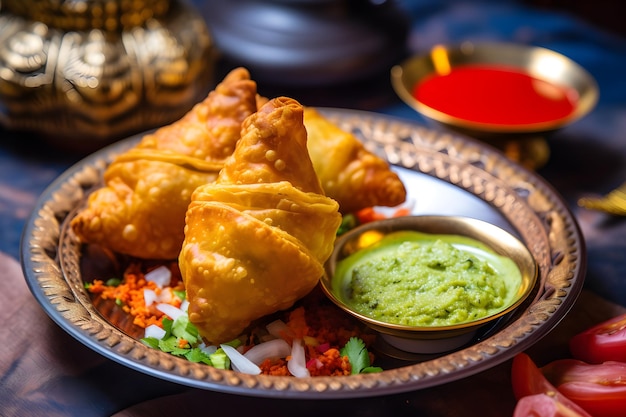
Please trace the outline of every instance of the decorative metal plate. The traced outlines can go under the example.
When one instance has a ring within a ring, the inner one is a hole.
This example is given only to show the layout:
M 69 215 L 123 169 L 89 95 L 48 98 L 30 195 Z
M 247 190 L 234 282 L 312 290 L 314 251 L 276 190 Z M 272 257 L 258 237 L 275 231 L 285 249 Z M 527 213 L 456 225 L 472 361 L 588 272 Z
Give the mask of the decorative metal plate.
M 81 248 L 66 230 L 72 212 L 83 202 L 90 189 L 100 183 L 103 171 L 112 158 L 137 142 L 139 136 L 125 140 L 94 153 L 65 172 L 42 194 L 25 228 L 22 243 L 22 265 L 27 282 L 36 299 L 55 322 L 71 335 L 95 351 L 130 368 L 163 379 L 197 388 L 261 397 L 320 399 L 363 397 L 412 391 L 446 383 L 478 373 L 505 361 L 534 344 L 550 331 L 568 312 L 582 289 L 586 264 L 586 256 L 583 238 L 575 219 L 559 195 L 540 177 L 511 162 L 499 153 L 476 141 L 427 129 L 418 124 L 373 113 L 334 109 L 320 109 L 332 120 L 358 135 L 369 149 L 385 157 L 394 165 L 407 185 L 410 199 L 415 200 L 414 214 L 458 214 L 471 216 L 492 222 L 516 234 L 529 248 L 539 267 L 539 279 L 532 295 L 507 322 L 476 340 L 468 347 L 436 357 L 424 357 L 397 364 L 381 373 L 338 377 L 319 377 L 303 378 L 247 375 L 190 362 L 147 347 L 111 323 L 95 308 L 83 286 Z

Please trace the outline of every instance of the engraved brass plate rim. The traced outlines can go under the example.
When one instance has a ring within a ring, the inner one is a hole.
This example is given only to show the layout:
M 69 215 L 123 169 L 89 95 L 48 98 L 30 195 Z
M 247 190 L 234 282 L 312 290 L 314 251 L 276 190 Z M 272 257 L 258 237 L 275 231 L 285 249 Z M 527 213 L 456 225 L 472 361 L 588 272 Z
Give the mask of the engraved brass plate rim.
M 259 397 L 313 399 L 355 398 L 406 392 L 443 384 L 481 372 L 505 361 L 534 344 L 555 327 L 571 308 L 582 289 L 586 267 L 585 245 L 580 228 L 564 201 L 547 182 L 534 173 L 515 164 L 498 152 L 480 142 L 450 134 L 433 131 L 416 123 L 370 112 L 336 109 L 320 109 L 325 115 L 345 129 L 356 133 L 369 149 L 387 158 L 392 164 L 439 181 L 490 206 L 512 226 L 533 255 L 539 269 L 538 281 L 532 294 L 504 327 L 465 348 L 436 358 L 373 374 L 366 374 L 343 377 L 319 377 L 303 378 L 247 375 L 190 362 L 150 348 L 114 327 L 97 312 L 84 288 L 80 274 L 79 246 L 66 232 L 68 219 L 93 186 L 100 182 L 103 171 L 114 156 L 130 148 L 141 136 L 136 136 L 106 147 L 74 165 L 53 182 L 40 196 L 23 232 L 21 247 L 21 261 L 26 281 L 35 298 L 50 317 L 64 330 L 91 349 L 130 368 L 171 382 L 202 389 Z

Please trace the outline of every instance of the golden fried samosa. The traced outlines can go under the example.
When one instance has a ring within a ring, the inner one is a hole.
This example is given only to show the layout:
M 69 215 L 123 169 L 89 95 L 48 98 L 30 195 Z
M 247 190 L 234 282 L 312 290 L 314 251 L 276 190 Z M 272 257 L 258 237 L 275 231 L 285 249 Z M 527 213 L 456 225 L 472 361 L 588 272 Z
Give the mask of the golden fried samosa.
M 72 221 L 72 228 L 81 241 L 99 244 L 113 251 L 144 259 L 177 259 L 184 237 L 184 218 L 193 192 L 198 186 L 215 180 L 227 157 L 231 155 L 239 138 L 243 120 L 256 111 L 256 83 L 250 79 L 248 71 L 242 68 L 237 68 L 229 73 L 219 85 L 200 103 L 179 120 L 143 137 L 139 144 L 118 156 L 104 172 L 104 186 L 90 195 L 86 206 Z
M 343 130 L 318 112 L 315 108 L 306 107 L 304 113 L 304 121 L 308 134 L 308 150 L 316 172 L 321 182 L 326 195 L 338 201 L 342 214 L 354 212 L 367 207 L 378 206 L 395 206 L 404 202 L 406 198 L 406 189 L 397 174 L 390 170 L 389 164 L 384 160 L 366 149 L 360 141 L 352 134 Z
M 185 237 L 179 259 L 179 265 L 190 304 L 188 310 L 189 318 L 198 328 L 202 336 L 212 343 L 226 342 L 238 336 L 255 319 L 289 307 L 313 289 L 323 274 L 323 265 L 332 252 L 337 229 L 341 221 L 337 202 L 325 196 L 308 155 L 306 144 L 307 134 L 303 124 L 303 108 L 293 99 L 281 97 L 269 101 L 243 123 L 241 139 L 214 183 L 201 186 L 195 191 L 186 214 Z

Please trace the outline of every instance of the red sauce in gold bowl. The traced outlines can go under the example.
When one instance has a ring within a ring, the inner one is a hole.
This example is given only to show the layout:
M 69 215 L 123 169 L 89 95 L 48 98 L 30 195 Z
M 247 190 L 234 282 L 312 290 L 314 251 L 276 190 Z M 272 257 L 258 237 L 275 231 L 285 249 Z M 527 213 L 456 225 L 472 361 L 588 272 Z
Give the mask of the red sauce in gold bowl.
M 445 74 L 433 74 L 416 83 L 412 92 L 413 97 L 421 103 L 449 116 L 472 122 L 499 125 L 521 125 L 551 122 L 569 117 L 576 109 L 580 94 L 573 88 L 560 85 L 534 77 L 523 70 L 503 65 L 469 64 L 455 67 Z

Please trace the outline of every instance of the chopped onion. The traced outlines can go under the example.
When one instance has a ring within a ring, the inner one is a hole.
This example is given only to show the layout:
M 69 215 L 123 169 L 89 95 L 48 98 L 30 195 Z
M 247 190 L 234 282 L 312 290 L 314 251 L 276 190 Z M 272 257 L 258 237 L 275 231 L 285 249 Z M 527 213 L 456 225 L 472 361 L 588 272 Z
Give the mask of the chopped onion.
M 146 327 L 144 337 L 152 337 L 160 340 L 165 336 L 166 332 L 165 330 L 160 327 L 156 325 L 153 324 Z
M 219 346 L 224 350 L 224 351 L 231 361 L 231 365 L 233 369 L 239 372 L 247 374 L 256 375 L 260 374 L 261 370 L 258 366 L 248 359 L 243 355 L 236 349 L 229 345 L 223 344 Z
M 203 352 L 208 355 L 210 355 L 216 352 L 218 348 L 216 345 L 207 345 L 203 342 L 199 344 L 198 348 Z
M 291 352 L 291 348 L 285 340 L 281 339 L 275 339 L 258 344 L 254 346 L 245 353 L 244 356 L 254 363 L 260 365 L 265 359 L 282 358 L 288 356 Z
M 266 328 L 269 333 L 276 338 L 283 338 L 286 336 L 292 335 L 292 331 L 287 325 L 286 323 L 279 319 L 274 321 L 267 324 Z
M 304 348 L 300 339 L 294 339 L 292 344 L 291 353 L 291 357 L 287 364 L 288 369 L 291 374 L 296 377 L 309 377 L 310 373 L 306 366 L 305 352 Z
M 167 316 L 173 320 L 175 320 L 182 315 L 186 313 L 180 309 L 169 304 L 164 303 L 160 303 L 156 305 L 157 309 L 167 315 Z
M 186 312 L 188 309 L 189 305 L 189 301 L 186 299 L 182 301 L 181 304 L 180 308 L 181 310 Z
M 145 305 L 148 306 L 152 305 L 157 299 L 157 295 L 155 291 L 147 288 L 144 288 L 143 293 L 144 297 Z
M 173 298 L 173 292 L 171 288 L 169 287 L 165 287 L 167 288 L 163 288 L 158 297 L 158 301 L 164 303 L 171 303 L 171 302 Z
M 148 272 L 144 276 L 147 281 L 154 282 L 159 288 L 163 288 L 169 286 L 171 281 L 171 271 L 167 267 L 163 265 L 156 268 Z

